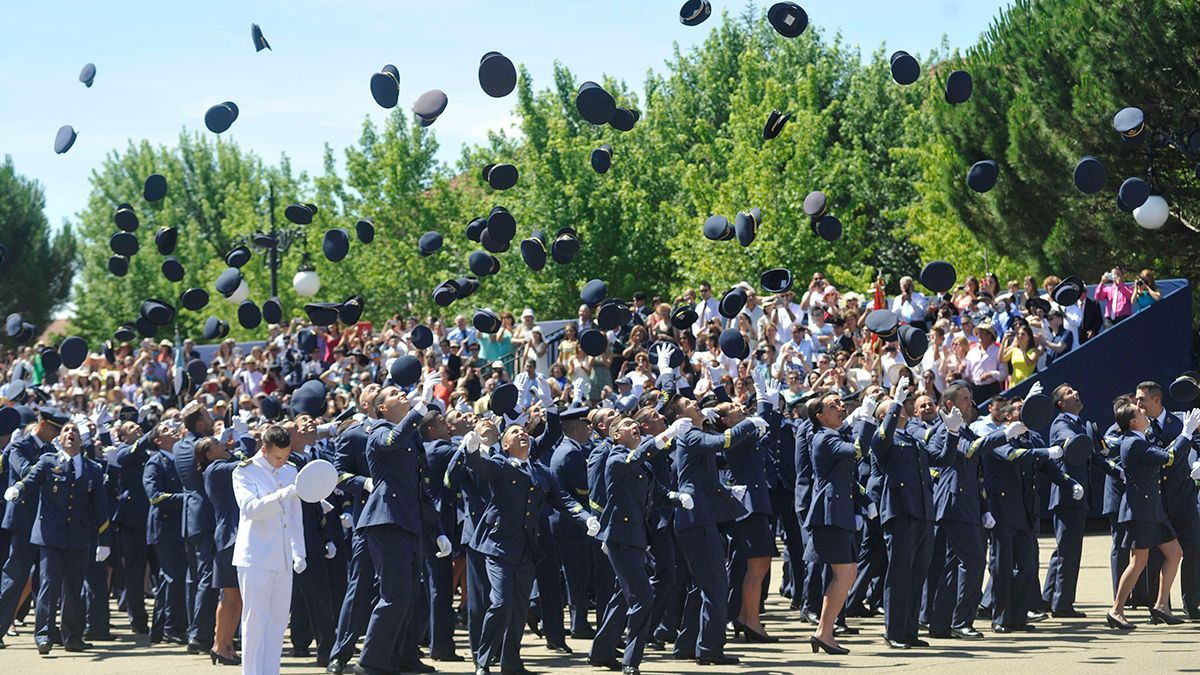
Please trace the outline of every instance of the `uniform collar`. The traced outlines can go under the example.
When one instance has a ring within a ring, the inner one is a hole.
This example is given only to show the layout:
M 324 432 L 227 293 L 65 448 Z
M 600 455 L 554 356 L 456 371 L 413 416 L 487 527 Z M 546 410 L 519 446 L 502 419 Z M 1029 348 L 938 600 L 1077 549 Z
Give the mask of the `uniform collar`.
M 273 466 L 261 452 L 259 452 L 253 457 L 252 462 L 265 469 L 275 475 L 282 467 L 277 468 Z
M 1167 409 L 1164 407 L 1160 414 L 1154 419 L 1158 422 L 1160 428 L 1165 429 L 1165 423 L 1168 413 Z
M 1146 441 L 1148 440 L 1146 434 L 1143 432 L 1132 430 L 1128 433 L 1142 440 Z

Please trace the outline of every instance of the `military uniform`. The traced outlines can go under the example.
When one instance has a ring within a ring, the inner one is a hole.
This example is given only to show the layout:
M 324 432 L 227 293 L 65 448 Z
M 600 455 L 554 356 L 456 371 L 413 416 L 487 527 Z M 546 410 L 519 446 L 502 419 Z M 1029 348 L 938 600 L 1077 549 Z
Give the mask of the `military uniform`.
M 27 489 L 16 501 L 6 503 L 2 527 L 11 533 L 9 554 L 0 577 L 0 637 L 9 630 L 25 585 L 37 560 L 38 552 L 31 540 L 32 531 L 38 510 L 40 491 Z M 7 474 L 6 489 L 17 484 L 32 472 L 42 454 L 52 447 L 49 442 L 43 442 L 33 433 L 28 433 L 11 442 L 5 450 Z
M 160 450 L 151 454 L 145 465 L 143 484 L 149 503 L 146 528 L 146 543 L 153 548 L 158 567 L 158 575 L 151 633 L 151 643 L 167 637 L 173 641 L 186 642 L 186 633 L 189 623 L 186 600 L 186 564 L 182 532 L 182 524 L 185 495 L 176 470 L 174 455 L 169 451 Z
M 125 581 L 121 599 L 127 611 L 132 629 L 136 633 L 148 633 L 149 625 L 142 580 L 147 566 L 148 550 L 146 530 L 150 507 L 143 480 L 146 465 L 152 449 L 151 435 L 147 434 L 130 444 L 123 443 L 118 446 L 116 457 L 116 475 L 117 491 L 116 508 L 113 520 L 116 525 L 125 572 Z
M 352 658 L 358 639 L 365 631 L 376 596 L 374 591 L 375 569 L 362 531 L 355 525 L 370 494 L 363 488 L 370 473 L 365 454 L 368 435 L 375 420 L 366 419 L 340 432 L 335 443 L 334 464 L 339 474 L 338 488 L 349 498 L 349 515 L 352 525 L 351 548 L 348 581 L 338 618 L 335 643 L 329 659 L 344 664 Z
M 218 596 L 213 577 L 215 554 L 215 514 L 213 506 L 205 490 L 202 475 L 197 468 L 194 453 L 195 445 L 202 437 L 190 430 L 174 447 L 175 468 L 185 492 L 185 501 L 182 527 L 187 567 L 187 594 L 189 617 L 188 638 L 189 648 L 195 651 L 205 652 L 211 649 L 215 630 L 215 614 Z

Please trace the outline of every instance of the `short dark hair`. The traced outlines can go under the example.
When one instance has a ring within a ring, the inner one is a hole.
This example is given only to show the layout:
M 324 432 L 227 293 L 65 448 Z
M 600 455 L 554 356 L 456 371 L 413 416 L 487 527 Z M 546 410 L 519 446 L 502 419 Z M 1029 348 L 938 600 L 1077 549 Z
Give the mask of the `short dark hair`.
M 268 445 L 278 448 L 289 448 L 291 443 L 291 438 L 290 434 L 285 426 L 281 424 L 273 424 L 266 427 L 262 433 L 262 439 L 264 446 Z
M 1160 385 L 1153 381 L 1143 381 L 1136 386 L 1135 390 L 1144 390 L 1147 394 L 1158 397 L 1161 401 L 1162 397 L 1162 389 Z
M 1066 392 L 1071 388 L 1069 384 L 1063 383 L 1056 387 L 1052 392 L 1050 397 L 1053 405 L 1057 409 L 1059 409 L 1061 403 L 1066 396 Z
M 1131 402 L 1127 401 L 1122 404 L 1115 407 L 1114 412 L 1117 424 L 1121 431 L 1126 433 L 1130 431 L 1130 423 L 1136 418 L 1139 408 Z
M 948 402 L 958 396 L 961 392 L 965 390 L 969 391 L 969 386 L 959 381 L 955 381 L 946 387 L 942 396 L 942 402 Z

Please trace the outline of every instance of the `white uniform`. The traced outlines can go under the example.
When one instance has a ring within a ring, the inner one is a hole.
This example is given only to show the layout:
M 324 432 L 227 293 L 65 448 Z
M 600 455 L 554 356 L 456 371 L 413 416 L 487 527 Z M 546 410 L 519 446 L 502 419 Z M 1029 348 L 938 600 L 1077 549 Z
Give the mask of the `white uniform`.
M 278 675 L 284 634 L 288 624 L 294 563 L 306 559 L 300 501 L 294 487 L 298 470 L 287 463 L 276 470 L 260 453 L 233 471 L 233 488 L 240 515 L 238 531 L 233 553 L 233 563 L 238 569 L 239 585 L 242 597 L 243 671 L 244 675 Z

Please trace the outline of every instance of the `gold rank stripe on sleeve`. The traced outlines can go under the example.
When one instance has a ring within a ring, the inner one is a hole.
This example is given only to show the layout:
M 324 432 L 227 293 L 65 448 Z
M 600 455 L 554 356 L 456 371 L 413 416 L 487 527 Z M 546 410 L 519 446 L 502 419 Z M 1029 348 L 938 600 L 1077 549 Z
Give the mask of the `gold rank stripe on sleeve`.
M 589 490 L 585 489 L 576 489 L 575 491 L 577 495 L 584 497 L 588 497 L 590 493 L 589 494 Z
M 935 428 L 931 427 L 926 430 L 923 441 L 928 442 L 934 430 L 934 429 Z
M 162 493 L 157 496 L 151 499 L 150 502 L 152 505 L 156 505 L 169 498 L 173 496 L 173 493 Z
M 354 478 L 357 474 L 347 472 L 339 475 L 338 477 L 337 484 L 340 485 L 350 479 Z
M 859 460 L 863 457 L 859 438 L 855 438 L 853 445 L 855 452 L 855 460 Z
M 1020 448 L 1016 448 L 1006 456 L 1006 460 L 1010 462 L 1014 462 L 1028 452 L 1028 449 Z
M 589 504 L 590 508 L 594 511 L 602 511 L 603 507 L 599 504 L 594 501 L 589 500 Z
M 979 447 L 982 444 L 983 438 L 979 438 L 971 443 L 966 454 L 966 458 L 969 459 L 973 458 Z
M 386 439 L 385 445 L 388 446 L 392 445 L 393 441 L 394 441 L 395 431 L 394 429 L 390 429 L 388 433 Z
M 252 460 L 252 458 L 247 458 L 245 459 L 244 459 L 239 462 L 239 466 L 245 467 L 246 466 L 250 464 Z
M 448 489 L 452 487 L 449 471 L 445 471 L 443 477 L 443 483 L 444 487 Z
M 577 503 L 569 510 L 573 513 L 577 514 L 583 511 L 583 506 Z
M 102 534 L 107 531 L 110 526 L 111 521 L 106 519 L 102 525 L 98 529 L 98 534 Z
M 1166 450 L 1168 457 L 1167 461 L 1162 465 L 1165 469 L 1173 466 L 1175 459 L 1175 455 L 1173 446 L 1168 446 Z
M 732 429 L 727 429 L 724 433 L 724 448 L 728 450 L 731 446 L 732 438 Z

